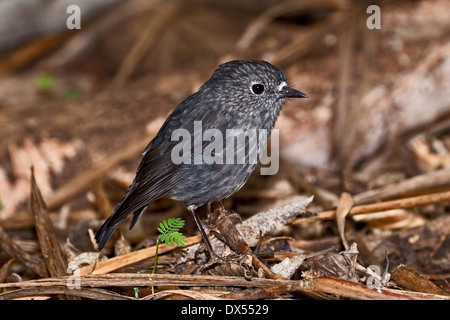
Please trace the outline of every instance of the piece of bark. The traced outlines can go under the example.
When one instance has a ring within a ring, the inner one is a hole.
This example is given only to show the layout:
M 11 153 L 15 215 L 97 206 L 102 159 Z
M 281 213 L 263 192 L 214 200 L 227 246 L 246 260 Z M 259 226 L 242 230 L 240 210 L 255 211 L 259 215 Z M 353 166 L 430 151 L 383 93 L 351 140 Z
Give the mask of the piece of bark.
M 421 292 L 442 295 L 446 295 L 450 296 L 450 294 L 443 290 L 427 279 L 418 271 L 410 266 L 404 265 L 400 265 L 391 272 L 392 281 L 393 280 L 400 286 L 406 289 L 411 290 L 417 292 Z
M 263 236 L 270 232 L 275 232 L 281 230 L 283 226 L 291 222 L 299 213 L 303 212 L 312 201 L 314 197 L 306 197 L 297 196 L 286 199 L 286 204 L 281 206 L 265 210 L 254 215 L 240 224 L 237 224 L 236 227 L 250 247 L 255 246 L 258 242 L 261 236 Z
M 42 254 L 43 254 L 44 260 L 50 275 L 53 277 L 63 276 L 67 274 L 67 262 L 49 215 L 34 176 L 34 171 L 32 167 L 31 172 L 31 188 L 30 205 L 32 213 L 35 219 L 35 226 Z

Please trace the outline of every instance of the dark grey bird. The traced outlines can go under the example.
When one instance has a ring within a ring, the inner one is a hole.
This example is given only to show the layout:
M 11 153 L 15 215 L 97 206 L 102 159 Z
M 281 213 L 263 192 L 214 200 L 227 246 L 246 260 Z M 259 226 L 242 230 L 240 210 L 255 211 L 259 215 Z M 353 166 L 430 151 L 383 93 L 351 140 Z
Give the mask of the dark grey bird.
M 204 204 L 217 202 L 230 196 L 242 187 L 255 169 L 257 162 L 252 160 L 250 155 L 256 151 L 257 155 L 261 156 L 283 104 L 287 98 L 307 98 L 305 94 L 289 87 L 285 75 L 277 68 L 265 61 L 247 61 L 235 60 L 220 65 L 209 80 L 195 93 L 179 104 L 166 120 L 155 137 L 145 149 L 134 180 L 118 206 L 97 232 L 95 236 L 100 251 L 116 228 L 128 215 L 133 214 L 130 224 L 131 230 L 150 203 L 163 196 L 183 202 L 194 218 L 211 257 L 214 253 L 195 210 Z M 267 133 L 263 141 L 253 142 L 247 137 L 242 147 L 237 143 L 232 149 L 225 145 L 231 132 L 247 133 L 253 130 Z M 180 142 L 185 133 L 190 133 L 187 140 Z M 201 124 L 201 135 L 194 133 Z M 243 148 L 245 157 L 238 157 Z M 183 153 L 179 150 L 186 151 L 183 158 L 177 158 Z M 224 146 L 220 151 L 221 139 Z M 205 152 L 208 146 L 210 152 Z M 210 147 L 214 142 L 215 148 Z

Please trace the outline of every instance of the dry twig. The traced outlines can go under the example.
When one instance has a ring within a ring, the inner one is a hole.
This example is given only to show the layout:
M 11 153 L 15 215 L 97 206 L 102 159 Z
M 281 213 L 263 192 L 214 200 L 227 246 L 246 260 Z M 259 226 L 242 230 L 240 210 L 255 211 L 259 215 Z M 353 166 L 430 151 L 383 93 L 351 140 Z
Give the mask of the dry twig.
M 354 196 L 355 203 L 359 204 L 363 204 L 376 201 L 392 199 L 404 196 L 408 196 L 428 193 L 440 190 L 441 191 L 450 188 L 450 169 L 442 169 L 415 176 L 397 183 L 391 184 L 381 188 L 369 190 L 361 193 Z
M 15 287 L 22 288 L 25 296 L 53 293 L 64 293 L 88 297 L 93 299 L 112 298 L 129 298 L 122 295 L 107 293 L 96 288 L 116 286 L 117 287 L 166 286 L 200 287 L 221 286 L 228 286 L 250 288 L 257 288 L 245 290 L 239 293 L 223 295 L 222 298 L 231 299 L 258 299 L 269 298 L 284 293 L 292 292 L 325 294 L 354 299 L 382 299 L 387 300 L 435 299 L 450 300 L 449 296 L 386 289 L 376 290 L 370 289 L 365 285 L 349 281 L 328 277 L 299 280 L 278 280 L 254 278 L 249 281 L 241 277 L 214 276 L 200 275 L 152 274 L 123 274 L 91 275 L 81 277 L 80 289 L 67 289 L 68 277 L 50 278 L 12 283 L 0 284 L 0 288 L 11 288 Z M 0 294 L 1 299 L 10 299 L 20 296 L 20 291 L 13 291 Z M 91 293 L 98 292 L 101 293 L 96 297 Z M 164 295 L 159 293 L 156 297 Z M 104 294 L 110 294 L 109 298 Z
M 422 206 L 430 204 L 440 203 L 441 202 L 450 201 L 450 191 L 443 192 L 424 195 L 421 196 L 409 197 L 401 199 L 371 204 L 355 206 L 351 209 L 348 215 L 350 216 L 367 213 L 383 211 L 401 208 L 406 208 Z M 317 216 L 310 217 L 306 218 L 297 218 L 290 223 L 295 224 L 300 224 L 309 222 L 313 221 L 324 220 L 330 220 L 336 218 L 336 210 L 331 210 L 318 213 Z

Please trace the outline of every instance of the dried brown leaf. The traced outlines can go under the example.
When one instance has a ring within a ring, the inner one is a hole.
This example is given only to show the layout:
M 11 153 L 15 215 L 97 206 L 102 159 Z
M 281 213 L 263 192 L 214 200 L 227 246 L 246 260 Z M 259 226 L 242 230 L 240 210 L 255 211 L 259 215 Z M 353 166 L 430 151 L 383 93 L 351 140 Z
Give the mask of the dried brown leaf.
M 326 254 L 323 258 L 314 262 L 311 268 L 307 271 L 302 274 L 306 277 L 328 277 L 326 276 L 352 281 L 357 283 L 359 279 L 356 272 L 356 260 L 358 256 L 358 252 L 356 243 L 353 243 L 350 248 L 344 251 L 337 253 L 330 253 Z
M 30 205 L 32 213 L 35 219 L 35 226 L 42 254 L 50 275 L 56 277 L 66 275 L 67 269 L 67 262 L 54 228 L 52 222 L 49 217 L 47 209 L 35 179 L 33 167 L 31 170 L 31 188 Z
M 345 237 L 344 231 L 345 227 L 345 220 L 347 216 L 352 208 L 354 204 L 353 198 L 352 197 L 349 193 L 345 192 L 341 195 L 336 211 L 336 217 L 339 234 L 340 237 L 342 242 L 345 249 L 349 249 L 348 243 Z

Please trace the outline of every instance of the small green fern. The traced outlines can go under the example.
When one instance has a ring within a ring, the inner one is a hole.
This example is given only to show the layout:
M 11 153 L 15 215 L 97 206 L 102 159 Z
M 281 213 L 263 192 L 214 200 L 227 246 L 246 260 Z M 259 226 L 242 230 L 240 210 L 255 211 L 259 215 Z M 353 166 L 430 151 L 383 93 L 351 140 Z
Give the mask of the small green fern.
M 166 221 L 164 219 L 157 230 L 161 233 L 157 239 L 168 245 L 174 246 L 174 244 L 181 246 L 186 246 L 187 242 L 184 235 L 178 231 L 185 225 L 185 221 L 180 218 L 170 218 Z
M 187 243 L 186 237 L 182 233 L 178 232 L 185 224 L 184 220 L 180 218 L 169 218 L 167 221 L 165 220 L 162 221 L 159 228 L 157 228 L 160 233 L 156 242 L 156 246 L 154 267 L 152 273 L 155 274 L 156 270 L 158 255 L 158 251 L 160 242 L 164 242 L 167 246 L 168 245 L 174 246 L 175 244 L 179 246 L 185 246 Z M 152 285 L 152 292 L 154 295 L 154 288 Z

